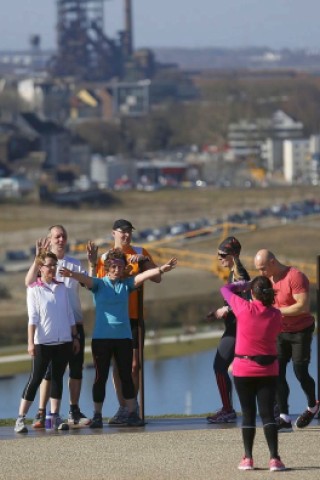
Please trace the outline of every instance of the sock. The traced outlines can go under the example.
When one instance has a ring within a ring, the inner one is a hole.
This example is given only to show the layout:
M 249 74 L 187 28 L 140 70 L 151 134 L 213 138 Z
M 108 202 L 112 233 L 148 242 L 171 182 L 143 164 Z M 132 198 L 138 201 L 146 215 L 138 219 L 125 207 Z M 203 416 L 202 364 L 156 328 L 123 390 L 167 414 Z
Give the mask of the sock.
M 78 404 L 71 404 L 70 407 L 70 411 L 73 412 L 80 410 Z
M 280 419 L 281 418 L 286 422 L 288 423 L 291 422 L 291 419 L 289 415 L 287 414 L 285 414 L 281 413 L 280 415 Z
M 317 404 L 313 407 L 309 407 L 308 405 L 308 410 L 312 413 L 314 414 L 317 413 L 317 412 L 319 408 L 319 407 Z

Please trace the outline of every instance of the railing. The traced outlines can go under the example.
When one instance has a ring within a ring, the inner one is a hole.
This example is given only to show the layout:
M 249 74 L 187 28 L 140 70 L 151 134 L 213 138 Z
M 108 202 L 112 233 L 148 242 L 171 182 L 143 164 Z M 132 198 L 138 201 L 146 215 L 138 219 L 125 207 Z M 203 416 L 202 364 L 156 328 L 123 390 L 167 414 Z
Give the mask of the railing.
M 221 268 L 217 259 L 214 254 L 199 253 L 188 250 L 178 249 L 180 248 L 161 247 L 163 248 L 154 248 L 152 251 L 153 260 L 158 264 L 163 262 L 173 257 L 177 257 L 180 266 L 182 266 L 199 270 L 211 272 L 213 274 L 224 280 L 228 278 L 228 273 L 225 268 Z M 297 268 L 305 274 L 311 283 L 315 285 L 317 277 L 316 264 L 309 264 L 305 262 L 290 262 L 291 265 Z M 241 260 L 251 277 L 257 276 L 258 272 L 254 266 L 254 261 L 252 257 L 245 256 L 241 256 Z
M 170 244 L 175 244 L 186 240 L 198 239 L 207 234 L 218 234 L 222 239 L 227 237 L 233 230 L 242 231 L 240 230 L 253 231 L 256 229 L 256 225 L 250 225 L 239 223 L 224 222 L 224 223 L 206 227 L 193 231 L 170 237 L 168 237 L 143 244 L 143 247 L 151 251 L 154 261 L 158 264 L 162 263 L 172 257 L 178 257 L 179 265 L 186 267 L 209 272 L 224 280 L 228 278 L 228 271 L 220 266 L 217 258 L 214 254 L 200 253 L 185 249 L 171 247 Z M 293 262 L 284 260 L 284 262 L 296 267 L 306 275 L 311 283 L 315 285 L 317 278 L 317 272 L 316 261 L 313 265 L 305 262 Z M 254 262 L 253 257 L 241 256 L 241 260 L 252 278 L 258 274 L 254 266 Z M 71 244 L 70 252 L 82 254 L 86 252 L 86 243 Z M 95 242 L 99 246 L 100 252 L 105 251 L 113 246 L 109 243 L 105 243 L 100 239 Z

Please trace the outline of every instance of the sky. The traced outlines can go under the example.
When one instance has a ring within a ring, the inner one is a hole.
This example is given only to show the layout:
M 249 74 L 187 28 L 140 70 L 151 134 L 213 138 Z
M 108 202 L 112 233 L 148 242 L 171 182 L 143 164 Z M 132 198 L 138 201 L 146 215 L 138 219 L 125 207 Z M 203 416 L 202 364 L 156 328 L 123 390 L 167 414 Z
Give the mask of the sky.
M 133 0 L 134 48 L 149 47 L 224 47 L 229 48 L 255 46 L 264 46 L 275 49 L 290 48 L 308 48 L 319 49 L 320 31 L 319 24 L 320 4 L 319 0 Z M 0 29 L 0 50 L 28 49 L 30 34 L 41 34 L 42 49 L 56 48 L 56 0 L 1 0 Z M 123 20 L 124 0 L 106 0 L 105 5 L 105 30 L 109 37 L 115 38 L 116 32 L 123 28 Z

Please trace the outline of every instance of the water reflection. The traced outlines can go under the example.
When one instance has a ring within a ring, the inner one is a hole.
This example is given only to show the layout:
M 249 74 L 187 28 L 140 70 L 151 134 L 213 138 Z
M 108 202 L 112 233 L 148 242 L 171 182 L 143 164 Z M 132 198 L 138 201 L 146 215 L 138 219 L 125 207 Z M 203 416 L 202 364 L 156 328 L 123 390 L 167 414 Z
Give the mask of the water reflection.
M 181 414 L 185 413 L 192 414 L 203 414 L 220 408 L 221 404 L 213 372 L 212 365 L 215 351 L 206 351 L 194 355 L 158 361 L 145 361 L 145 411 L 147 415 Z M 21 374 L 11 379 L 0 381 L 0 411 L 1 418 L 16 417 L 22 391 L 28 378 L 28 374 Z M 306 406 L 306 400 L 297 381 L 294 376 L 291 365 L 288 366 L 288 379 L 291 390 L 290 401 L 290 413 L 298 413 L 304 410 Z M 81 409 L 90 417 L 92 413 L 92 405 L 91 394 L 94 375 L 94 370 L 87 367 L 84 371 L 83 385 L 81 396 Z M 107 386 L 106 400 L 103 412 L 104 416 L 112 416 L 117 408 L 117 403 L 110 374 Z M 65 378 L 61 412 L 65 415 L 68 413 L 68 395 L 67 378 Z M 314 338 L 312 361 L 310 372 L 316 380 L 316 343 Z M 38 405 L 37 397 L 28 415 L 32 417 L 35 413 Z M 234 403 L 236 411 L 240 411 L 240 405 L 236 394 L 234 392 Z

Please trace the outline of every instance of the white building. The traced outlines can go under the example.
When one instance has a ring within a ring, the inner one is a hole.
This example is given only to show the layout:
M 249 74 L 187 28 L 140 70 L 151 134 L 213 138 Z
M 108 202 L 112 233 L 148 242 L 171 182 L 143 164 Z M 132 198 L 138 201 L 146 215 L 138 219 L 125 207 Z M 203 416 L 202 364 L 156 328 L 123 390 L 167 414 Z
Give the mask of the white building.
M 310 155 L 310 139 L 305 139 L 293 140 L 288 139 L 283 141 L 283 169 L 284 177 L 287 182 L 291 184 L 297 182 L 295 181 L 310 179 L 311 156 Z
M 303 138 L 303 124 L 294 120 L 283 111 L 278 110 L 268 119 L 258 119 L 253 122 L 248 122 L 246 119 L 239 122 L 230 124 L 228 128 L 228 144 L 235 158 L 246 158 L 250 156 L 260 157 L 261 149 L 263 144 L 268 138 L 281 140 L 290 139 Z
M 320 135 L 312 135 L 310 138 L 310 144 L 311 166 L 311 180 L 312 184 L 316 185 L 320 185 Z
M 283 170 L 283 140 L 277 139 L 268 138 L 266 141 L 261 144 L 261 150 L 260 154 L 262 159 L 264 160 L 264 164 L 268 172 L 272 173 Z
M 101 188 L 114 188 L 117 181 L 125 176 L 129 178 L 134 185 L 137 181 L 137 170 L 135 161 L 130 161 L 111 156 L 107 157 L 103 157 L 100 155 L 93 155 L 91 161 L 91 180 L 96 183 Z
M 19 175 L 11 177 L 0 178 L 0 198 L 13 198 L 20 197 L 29 193 L 33 191 L 35 187 L 34 183 L 26 177 Z

